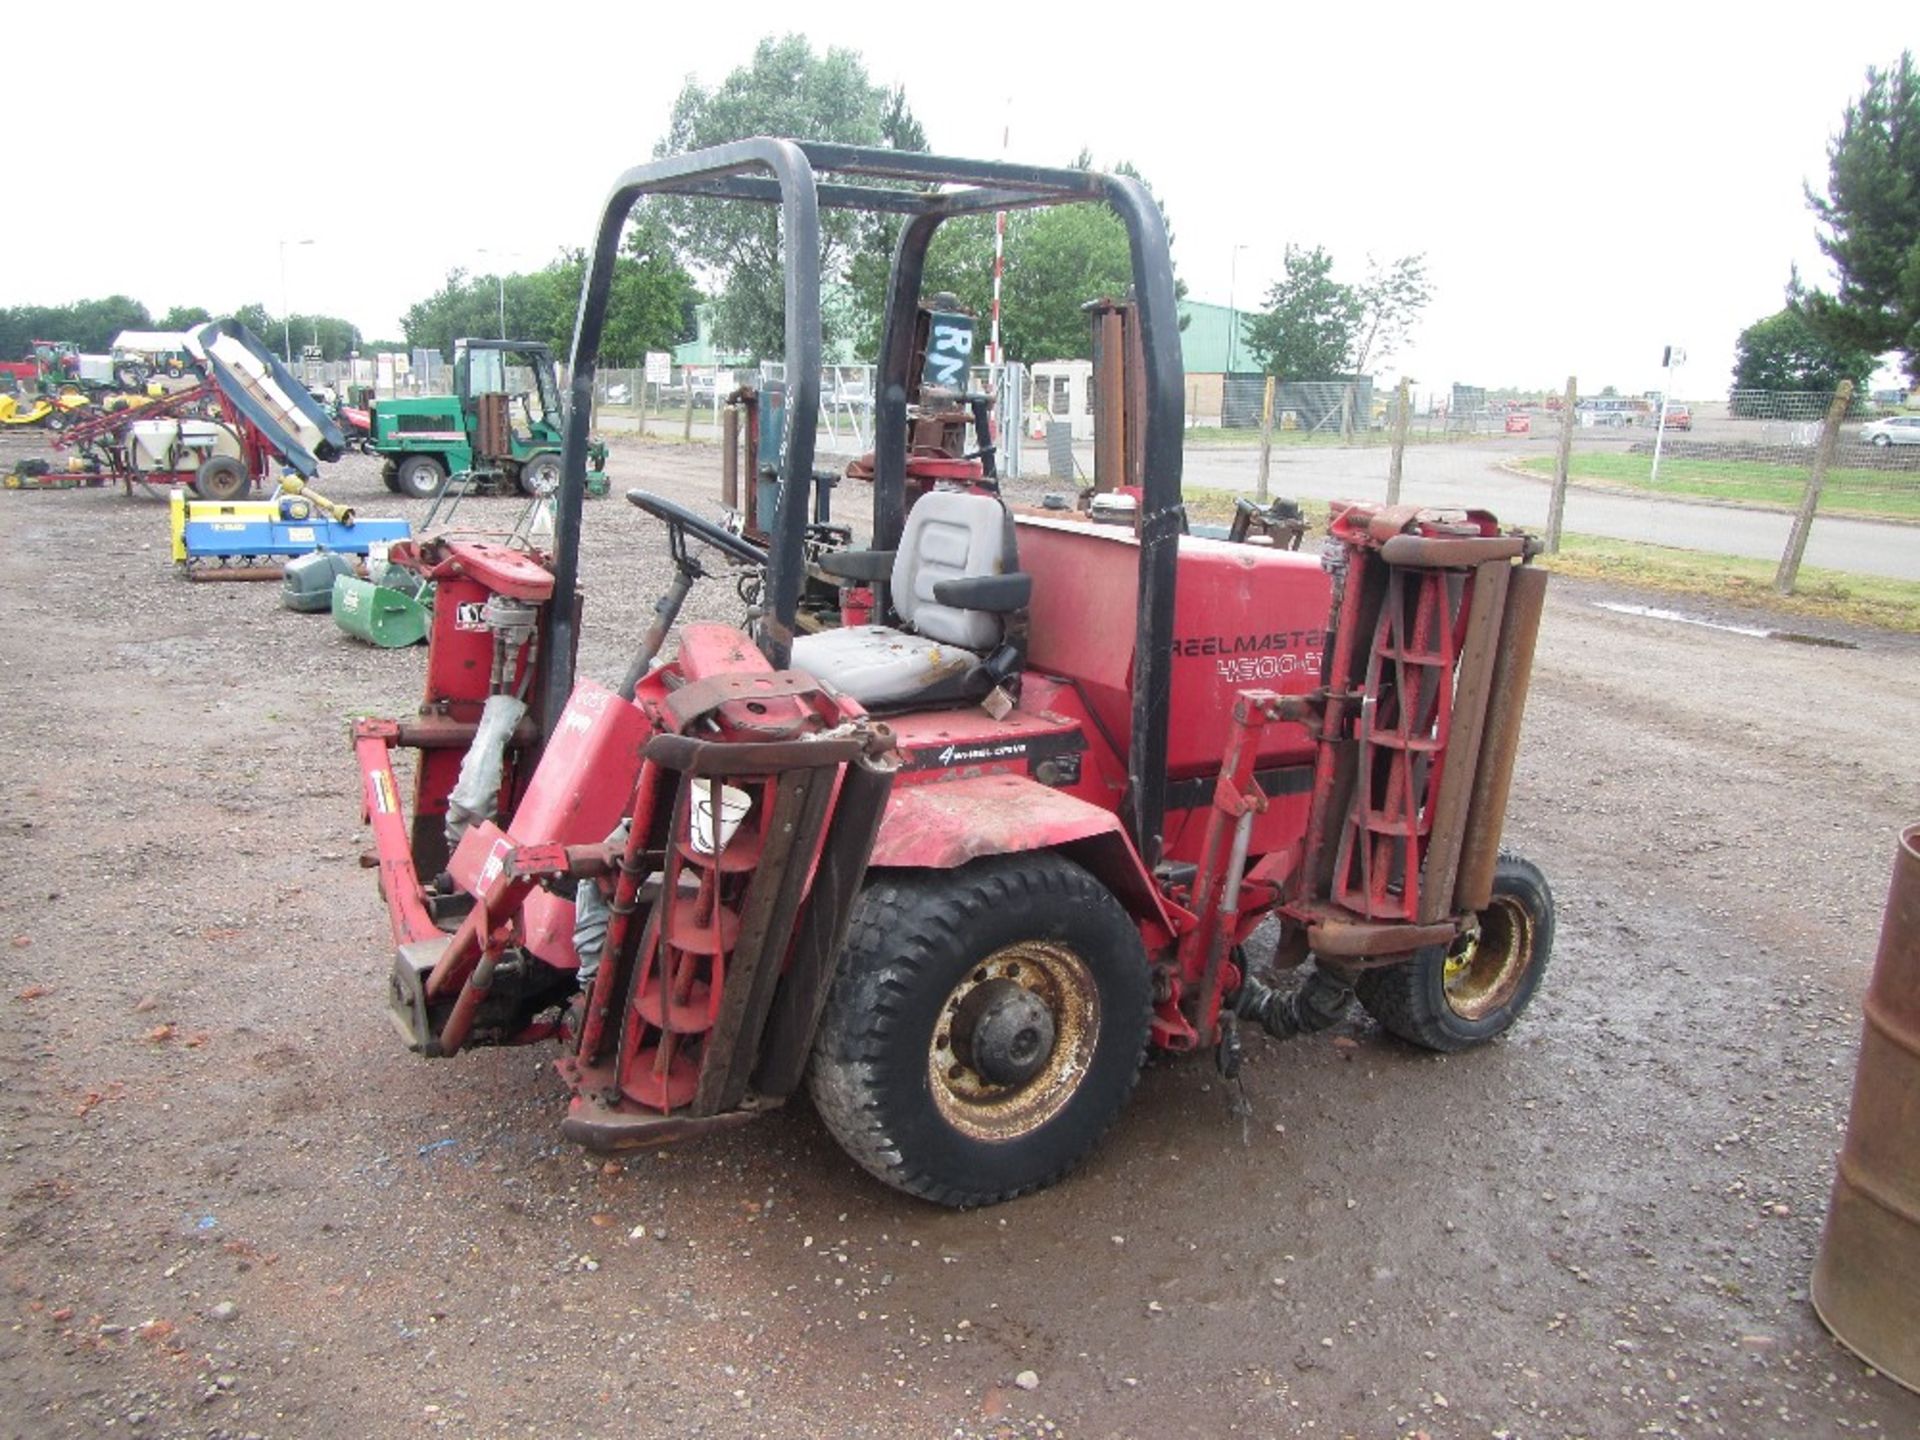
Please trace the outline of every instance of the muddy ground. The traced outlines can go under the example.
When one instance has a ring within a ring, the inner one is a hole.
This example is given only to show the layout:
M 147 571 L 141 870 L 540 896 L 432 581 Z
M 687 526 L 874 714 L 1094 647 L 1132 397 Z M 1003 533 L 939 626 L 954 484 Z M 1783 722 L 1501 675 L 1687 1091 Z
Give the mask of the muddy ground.
M 384 1016 L 385 912 L 365 871 L 347 716 L 406 711 L 418 690 L 422 652 L 377 653 L 278 605 L 274 586 L 184 584 L 170 572 L 162 505 L 100 492 L 0 495 L 0 835 L 0 1434 L 172 1436 L 1135 1436 L 1144 1434 L 1489 1437 L 1920 1434 L 1920 1402 L 1838 1349 L 1808 1308 L 1806 1287 L 1852 1080 L 1860 1008 L 1899 824 L 1920 817 L 1911 739 L 1920 727 L 1920 644 L 1872 633 L 1831 632 L 1857 649 L 1782 643 L 1597 609 L 1622 595 L 1555 582 L 1509 835 L 1548 870 L 1559 902 L 1558 946 L 1545 992 L 1508 1040 L 1452 1060 L 1408 1050 L 1356 1015 L 1332 1036 L 1249 1046 L 1244 1119 L 1208 1063 L 1152 1063 L 1117 1130 L 1082 1171 L 1050 1192 L 986 1212 L 946 1213 L 882 1188 L 846 1161 L 802 1102 L 741 1132 L 608 1164 L 557 1140 L 563 1092 L 544 1051 L 487 1051 L 440 1065 L 406 1054 Z M 660 527 L 617 499 L 588 511 L 586 671 L 615 676 L 662 581 Z M 614 479 L 708 503 L 711 451 L 619 448 Z M 324 488 L 375 513 L 404 512 L 364 460 L 332 468 Z M 696 608 L 733 619 L 739 604 L 709 583 Z M 33 442 L 6 436 L 0 469 Z

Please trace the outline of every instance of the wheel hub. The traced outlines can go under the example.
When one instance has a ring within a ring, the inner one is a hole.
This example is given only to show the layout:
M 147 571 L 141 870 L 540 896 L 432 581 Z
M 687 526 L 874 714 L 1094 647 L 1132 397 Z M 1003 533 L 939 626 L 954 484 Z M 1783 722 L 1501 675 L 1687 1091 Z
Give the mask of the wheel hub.
M 928 1076 L 935 1104 L 950 1125 L 976 1139 L 997 1143 L 1019 1139 L 1046 1124 L 1070 1102 L 1091 1065 L 1100 1029 L 1098 989 L 1089 965 L 1069 946 L 1038 940 L 1018 943 L 987 956 L 952 989 L 934 1025 L 928 1049 Z
M 1512 996 L 1531 963 L 1533 937 L 1532 920 L 1523 907 L 1505 897 L 1496 897 L 1493 904 L 1481 914 L 1478 930 L 1462 938 L 1447 955 L 1443 970 L 1443 986 L 1449 1008 L 1467 1020 L 1480 1020 L 1506 1003 Z
M 1054 1018 L 1041 998 L 1012 979 L 996 978 L 977 986 L 968 994 L 953 1022 L 954 1054 L 990 1084 L 1003 1086 L 1022 1084 L 1040 1072 L 1051 1055 L 1055 1040 Z

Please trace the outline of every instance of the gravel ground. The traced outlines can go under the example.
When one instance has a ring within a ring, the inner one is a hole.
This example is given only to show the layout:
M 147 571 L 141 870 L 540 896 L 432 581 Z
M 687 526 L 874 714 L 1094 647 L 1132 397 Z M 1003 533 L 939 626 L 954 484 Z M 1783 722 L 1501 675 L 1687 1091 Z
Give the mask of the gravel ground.
M 1920 645 L 1872 633 L 1826 632 L 1858 649 L 1787 644 L 1596 608 L 1631 596 L 1555 582 L 1508 833 L 1551 875 L 1560 907 L 1555 967 L 1536 1006 L 1508 1040 L 1457 1059 L 1415 1054 L 1355 1016 L 1336 1033 L 1285 1045 L 1250 1039 L 1244 1120 L 1207 1063 L 1154 1063 L 1109 1142 L 1075 1178 L 1037 1197 L 981 1213 L 944 1213 L 882 1189 L 848 1164 L 803 1103 L 743 1131 L 607 1164 L 557 1140 L 563 1092 L 544 1051 L 490 1051 L 438 1065 L 407 1055 L 384 1019 L 385 914 L 363 871 L 347 715 L 405 712 L 419 687 L 421 652 L 377 653 L 277 606 L 276 586 L 183 584 L 169 572 L 162 506 L 103 492 L 0 495 L 0 554 L 4 873 L 0 898 L 0 1435 L 1123 1436 L 1155 1433 L 1464 1438 L 1920 1434 L 1920 1403 L 1833 1344 L 1805 1297 L 1853 1070 L 1860 1005 L 1899 824 L 1920 815 L 1909 740 L 1920 723 Z M 588 510 L 585 671 L 616 675 L 664 578 L 660 527 L 618 500 Z M 711 450 L 617 447 L 613 476 L 703 504 L 718 490 Z M 411 513 L 360 459 L 330 469 L 323 489 L 372 513 Z M 738 602 L 709 582 L 688 613 L 737 619 Z M 512 503 L 481 501 L 474 517 L 499 525 Z M 0 436 L 0 469 L 35 443 Z

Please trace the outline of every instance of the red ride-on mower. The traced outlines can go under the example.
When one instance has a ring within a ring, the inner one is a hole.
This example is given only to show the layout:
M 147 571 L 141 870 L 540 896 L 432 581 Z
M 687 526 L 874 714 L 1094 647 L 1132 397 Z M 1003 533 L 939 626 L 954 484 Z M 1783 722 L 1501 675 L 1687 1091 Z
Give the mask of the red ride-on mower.
M 582 295 L 553 555 L 449 539 L 396 554 L 438 582 L 425 702 L 413 720 L 358 722 L 355 735 L 396 949 L 390 996 L 400 1031 L 421 1055 L 556 1038 L 571 1099 L 563 1133 L 596 1149 L 638 1146 L 751 1119 L 807 1084 L 828 1127 L 858 1163 L 889 1184 L 947 1205 L 991 1204 L 1054 1182 L 1083 1158 L 1122 1108 L 1147 1048 L 1209 1051 L 1231 1073 L 1244 1020 L 1285 1035 L 1332 1024 L 1356 995 L 1386 1029 L 1420 1046 L 1459 1051 L 1505 1032 L 1536 993 L 1552 947 L 1553 901 L 1540 871 L 1499 848 L 1544 588 L 1530 542 L 1480 513 L 1337 505 L 1323 556 L 1188 535 L 1180 495 L 1183 381 L 1168 243 L 1157 205 L 1132 178 L 758 138 L 643 165 L 621 176 L 604 213 Z M 678 576 L 619 682 L 575 677 L 578 554 L 592 384 L 618 239 L 636 201 L 676 193 L 781 207 L 786 291 L 786 416 L 765 550 L 677 504 L 634 490 L 628 499 L 664 524 Z M 1011 507 L 977 487 L 930 488 L 909 507 L 910 376 L 926 246 L 947 218 L 1067 202 L 1108 205 L 1129 235 L 1145 372 L 1141 500 L 1133 527 Z M 872 587 L 877 622 L 795 634 L 807 549 L 820 373 L 819 208 L 901 215 L 878 376 L 871 547 L 812 556 L 847 587 Z M 743 628 L 675 624 L 687 591 L 712 569 L 756 567 L 760 600 Z M 396 745 L 419 750 L 409 818 L 391 764 Z

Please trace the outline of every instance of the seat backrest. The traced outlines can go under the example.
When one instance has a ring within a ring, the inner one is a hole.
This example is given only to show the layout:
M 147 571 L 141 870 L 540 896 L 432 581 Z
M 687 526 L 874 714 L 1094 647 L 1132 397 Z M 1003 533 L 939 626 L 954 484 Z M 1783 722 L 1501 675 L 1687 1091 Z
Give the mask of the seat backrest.
M 907 625 L 924 637 L 976 651 L 991 649 L 1001 640 L 1001 619 L 992 613 L 943 605 L 934 600 L 934 587 L 939 581 L 1013 573 L 1019 568 L 1011 518 L 1001 501 L 993 496 L 936 490 L 921 497 L 910 512 L 898 547 L 891 578 L 893 606 Z

